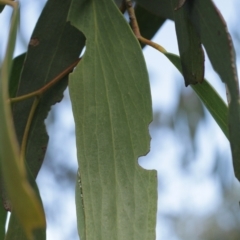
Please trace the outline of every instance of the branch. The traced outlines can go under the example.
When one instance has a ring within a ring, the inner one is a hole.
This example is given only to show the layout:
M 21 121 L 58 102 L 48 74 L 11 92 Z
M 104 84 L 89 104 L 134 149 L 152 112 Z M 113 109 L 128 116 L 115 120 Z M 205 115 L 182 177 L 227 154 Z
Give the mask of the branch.
M 41 88 L 35 91 L 28 94 L 13 98 L 10 98 L 9 102 L 10 101 L 12 103 L 18 102 L 34 97 L 39 97 L 54 85 L 73 70 L 81 59 L 82 58 L 78 59 L 72 64 L 68 67 L 62 72 L 53 79 L 47 84 Z
M 138 40 L 146 45 L 148 45 L 154 48 L 162 53 L 167 53 L 167 51 L 160 45 L 156 43 L 141 36 L 140 30 L 138 24 L 135 14 L 135 13 L 132 2 L 131 0 L 125 0 L 125 2 L 129 16 L 130 22 L 131 27 L 132 27 L 133 32 Z

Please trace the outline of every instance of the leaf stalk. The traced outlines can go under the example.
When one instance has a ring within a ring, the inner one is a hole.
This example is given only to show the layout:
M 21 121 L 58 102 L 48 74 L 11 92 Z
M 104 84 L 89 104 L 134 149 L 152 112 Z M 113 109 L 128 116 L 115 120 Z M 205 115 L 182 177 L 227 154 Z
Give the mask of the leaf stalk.
M 53 79 L 51 81 L 41 88 L 35 91 L 18 97 L 12 98 L 10 98 L 10 102 L 13 103 L 18 102 L 34 97 L 39 97 L 54 85 L 64 77 L 68 74 L 74 69 L 80 60 L 80 58 L 79 58 L 62 72 Z
M 125 0 L 125 4 L 127 9 L 130 21 L 130 23 L 132 30 L 136 37 L 139 41 L 146 45 L 148 45 L 154 48 L 164 54 L 165 53 L 167 53 L 167 51 L 160 45 L 152 41 L 147 39 L 142 36 L 141 35 L 140 31 L 136 17 L 132 2 L 131 0 Z
M 35 112 L 37 108 L 38 104 L 40 100 L 40 97 L 36 96 L 36 98 L 35 98 L 30 111 L 26 125 L 24 132 L 24 133 L 20 150 L 20 163 L 23 164 L 24 164 L 25 160 L 25 156 L 27 143 L 28 138 L 31 125 L 34 115 Z

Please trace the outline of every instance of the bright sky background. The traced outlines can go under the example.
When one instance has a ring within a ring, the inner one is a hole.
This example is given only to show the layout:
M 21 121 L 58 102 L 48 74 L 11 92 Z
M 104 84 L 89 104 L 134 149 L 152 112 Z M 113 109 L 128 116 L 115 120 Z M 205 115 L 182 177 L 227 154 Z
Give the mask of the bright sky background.
M 158 199 L 159 209 L 157 231 L 157 240 L 177 240 L 173 233 L 173 226 L 164 219 L 164 214 L 193 214 L 200 217 L 208 215 L 216 210 L 221 205 L 220 192 L 220 187 L 216 179 L 209 176 L 210 171 L 212 171 L 215 149 L 218 148 L 221 154 L 225 156 L 229 166 L 230 164 L 230 149 L 229 144 L 225 137 L 209 114 L 207 120 L 201 124 L 197 134 L 199 151 L 195 161 L 191 165 L 189 174 L 183 174 L 179 167 L 179 157 L 182 153 L 174 136 L 167 131 L 164 140 L 158 138 L 163 133 L 158 131 L 152 132 L 151 151 L 147 157 L 142 157 L 139 161 L 142 166 L 148 169 L 158 169 L 159 183 L 164 185 L 164 189 L 160 191 Z M 37 180 L 40 185 L 40 191 L 45 205 L 54 204 L 53 208 L 59 208 L 57 215 L 48 227 L 48 240 L 56 239 L 60 240 L 71 239 L 76 239 L 76 222 L 74 196 L 74 186 L 67 189 L 62 186 L 55 186 L 54 181 L 48 173 L 41 171 Z M 144 53 L 150 77 L 153 106 L 153 110 L 160 110 L 167 114 L 172 112 L 177 106 L 177 100 L 175 96 L 178 92 L 183 81 L 181 76 L 171 63 L 165 57 L 155 50 L 147 46 Z M 61 155 L 60 160 L 68 163 L 70 167 L 77 169 L 75 142 L 73 133 L 74 129 L 74 125 L 68 93 L 66 91 L 65 98 L 61 103 L 54 106 L 54 117 L 58 119 L 48 130 L 50 137 L 50 142 L 49 146 Z M 20 28 L 23 29 L 27 39 L 29 39 L 36 22 L 39 15 L 39 10 L 43 5 L 43 1 L 23 0 L 21 2 L 22 11 L 21 14 L 21 23 Z M 156 35 L 153 40 L 161 45 L 170 52 L 178 53 L 174 23 L 168 20 Z M 214 1 L 219 8 L 228 24 L 234 23 L 237 16 L 234 3 L 238 1 L 215 0 Z M 212 69 L 208 59 L 206 59 L 206 72 L 205 76 L 217 89 L 225 100 L 225 93 L 224 86 Z M 5 10 L 0 16 L 0 59 L 2 58 L 4 49 L 6 36 L 8 31 L 6 18 L 9 22 L 8 11 Z M 16 50 L 16 55 L 26 51 L 25 46 L 24 39 L 19 39 Z M 236 200 L 240 199 L 240 190 L 239 184 L 232 178 L 232 185 L 233 191 L 238 191 L 239 193 L 235 196 Z M 74 228 L 74 236 L 68 238 Z M 49 213 L 48 217 L 50 218 L 51 209 L 47 209 Z M 48 152 L 52 157 L 52 153 Z M 230 33 L 232 29 L 230 26 Z

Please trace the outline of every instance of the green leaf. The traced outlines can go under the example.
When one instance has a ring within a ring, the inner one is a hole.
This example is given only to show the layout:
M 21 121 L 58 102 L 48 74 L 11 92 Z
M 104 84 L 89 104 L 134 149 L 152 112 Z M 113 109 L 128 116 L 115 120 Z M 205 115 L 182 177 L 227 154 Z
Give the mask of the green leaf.
M 1 5 L 0 3 L 0 14 L 2 12 L 5 6 L 6 5 Z
M 138 4 L 136 4 L 135 9 L 135 13 L 136 17 L 139 27 L 140 31 L 142 36 L 148 39 L 152 39 L 153 37 L 156 33 L 161 27 L 165 22 L 166 19 L 155 15 L 150 12 Z M 144 44 L 141 43 L 141 46 L 144 47 Z
M 23 64 L 26 54 L 21 54 L 23 55 L 20 55 L 13 60 L 12 66 L 9 83 L 9 97 L 15 97 L 18 86 L 20 75 Z M 3 204 L 5 209 L 9 210 L 11 209 L 11 205 L 9 199 L 9 198 L 7 195 L 6 186 L 5 188 L 4 180 L 2 174 L 0 176 L 0 194 L 2 198 Z
M 85 219 L 83 203 L 82 187 L 80 175 L 80 171 L 78 169 L 78 175 L 76 179 L 76 191 L 75 198 L 76 204 L 77 222 L 77 226 L 79 235 L 81 240 L 86 240 L 85 225 Z
M 137 161 L 138 157 L 146 154 L 149 150 L 149 140 L 148 126 L 152 118 L 151 100 L 148 76 L 140 46 L 127 23 L 113 2 L 109 0 L 87 1 L 73 0 L 69 14 L 70 22 L 84 33 L 87 39 L 86 51 L 82 60 L 70 77 L 69 87 L 76 127 L 76 136 L 82 188 L 83 202 L 84 223 L 77 221 L 80 225 L 78 229 L 85 227 L 85 240 L 99 239 L 148 240 L 155 239 L 155 232 L 157 201 L 157 184 L 156 171 L 148 171 L 141 168 Z M 76 200 L 82 202 L 82 198 Z
M 229 98 L 231 100 L 229 104 L 228 118 L 229 136 L 231 147 L 235 176 L 240 180 L 240 122 L 239 92 L 239 86 L 236 67 L 235 54 L 232 41 L 225 22 L 219 11 L 211 0 L 195 0 L 193 1 L 186 1 L 190 6 L 189 19 L 194 27 L 204 46 L 214 69 L 219 75 L 221 79 L 227 86 Z M 174 7 L 169 6 L 171 1 L 165 0 L 153 0 L 150 2 L 146 0 L 137 0 L 138 3 L 156 15 L 168 18 L 173 19 L 172 15 Z
M 228 123 L 229 129 L 229 136 L 231 147 L 235 174 L 239 181 L 240 179 L 240 127 L 239 86 L 236 67 L 235 53 L 232 41 L 225 22 L 222 16 L 212 1 L 206 0 L 196 0 L 192 2 L 190 18 L 198 33 L 205 48 L 214 69 L 219 75 L 221 79 L 227 86 L 230 100 L 229 107 Z
M 16 96 L 17 91 L 19 84 L 20 77 L 24 62 L 26 55 L 26 53 L 24 53 L 14 58 L 9 83 L 9 97 L 12 98 Z
M 28 240 L 28 239 L 22 228 L 22 227 L 14 213 L 12 213 L 10 217 L 9 223 L 9 227 L 8 231 L 4 240 Z M 35 240 L 45 240 L 46 238 L 45 229 L 37 229 L 33 231 L 33 238 Z
M 195 29 L 189 19 L 189 13 L 191 10 L 191 2 L 187 1 L 180 9 L 174 11 L 174 17 L 178 43 L 182 67 L 183 74 L 185 81 L 185 85 L 200 83 L 203 81 L 204 75 L 204 53 L 202 48 L 200 39 Z M 172 0 L 172 6 L 178 8 L 179 0 Z
M 85 44 L 85 38 L 78 30 L 66 22 L 68 12 L 71 0 L 61 0 L 56 4 L 56 0 L 49 0 L 46 5 L 37 23 L 31 38 L 20 80 L 17 95 L 20 96 L 32 92 L 41 88 L 77 60 Z M 62 99 L 63 93 L 67 85 L 68 76 L 66 76 L 51 89 L 42 95 L 31 126 L 26 151 L 26 159 L 32 174 L 36 178 L 43 161 L 48 142 L 48 136 L 46 132 L 44 121 L 49 111 L 51 106 Z M 30 99 L 14 104 L 13 111 L 15 126 L 18 140 L 21 145 L 23 135 L 30 110 L 32 105 L 33 99 Z
M 10 74 L 12 58 L 15 45 L 16 33 L 19 20 L 19 9 L 18 2 L 16 2 L 1 0 L 2 3 L 8 4 L 13 7 L 13 11 L 7 49 L 0 75 L 0 117 L 1 121 L 0 130 L 0 153 L 1 165 L 5 183 L 14 211 L 22 225 L 29 240 L 32 236 L 32 229 L 45 226 L 45 220 L 42 207 L 27 180 L 24 166 L 19 162 L 19 151 L 13 125 L 8 93 L 8 82 Z
M 7 212 L 1 204 L 0 206 L 0 239 L 4 239 L 5 237 L 5 228 L 7 216 Z
M 175 10 L 177 10 L 181 8 L 182 6 L 183 8 L 184 3 L 185 5 L 186 0 L 177 0 L 176 4 L 177 3 Z
M 146 0 L 137 0 L 135 1 L 151 13 L 164 18 L 168 18 L 173 20 L 174 18 L 173 13 L 173 9 L 170 0 L 150 0 L 152 1 Z
M 25 233 L 21 223 L 19 221 L 15 213 L 13 211 L 10 216 L 7 233 L 6 234 L 6 238 L 3 240 L 28 240 L 28 238 Z M 33 188 L 36 195 L 43 208 L 42 203 L 42 202 L 37 185 L 34 178 L 33 177 L 30 172 L 30 169 L 26 166 L 29 183 L 30 183 L 32 188 Z M 33 234 L 33 239 L 36 240 L 45 240 L 46 238 L 46 226 L 45 226 L 41 228 L 34 229 Z
M 228 125 L 227 121 L 228 119 L 228 109 L 225 103 L 215 90 L 205 78 L 204 81 L 200 84 L 194 85 L 190 85 L 199 97 L 209 111 L 212 116 L 215 120 L 227 138 L 229 139 Z M 182 74 L 182 68 L 179 56 L 169 53 L 165 53 L 165 55 L 175 66 Z

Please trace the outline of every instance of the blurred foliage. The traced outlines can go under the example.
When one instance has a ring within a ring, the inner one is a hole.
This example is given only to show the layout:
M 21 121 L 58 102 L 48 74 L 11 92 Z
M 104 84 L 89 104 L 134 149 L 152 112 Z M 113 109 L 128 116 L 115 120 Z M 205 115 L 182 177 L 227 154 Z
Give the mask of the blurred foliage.
M 179 143 L 183 148 L 184 153 L 182 159 L 179 159 L 180 162 L 182 162 L 182 167 L 187 167 L 188 163 L 191 163 L 198 150 L 197 146 L 197 142 L 196 135 L 198 128 L 199 124 L 205 120 L 206 115 L 206 111 L 203 105 L 195 93 L 192 89 L 181 86 L 179 89 L 179 93 L 176 101 L 178 104 L 174 111 L 170 114 L 166 114 L 165 112 L 154 112 L 154 121 L 152 126 L 155 130 L 154 131 L 162 128 L 166 128 L 172 131 L 176 138 Z

